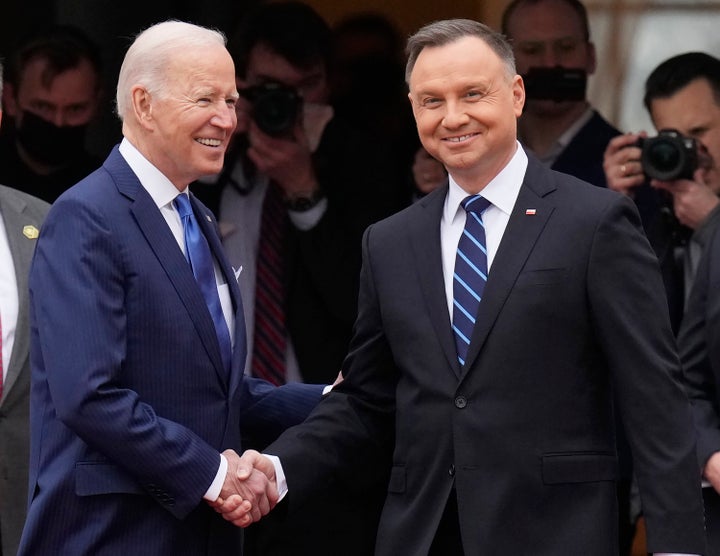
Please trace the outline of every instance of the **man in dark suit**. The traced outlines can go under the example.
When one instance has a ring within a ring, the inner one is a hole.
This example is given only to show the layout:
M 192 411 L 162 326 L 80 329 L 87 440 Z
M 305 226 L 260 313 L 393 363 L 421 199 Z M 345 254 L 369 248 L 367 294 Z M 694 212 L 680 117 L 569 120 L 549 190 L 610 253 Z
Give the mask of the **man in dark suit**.
M 407 79 L 420 138 L 427 151 L 445 163 L 450 183 L 401 212 L 369 228 L 365 234 L 358 318 L 350 351 L 343 368 L 346 378 L 302 424 L 287 431 L 265 451 L 281 458 L 291 506 L 311 494 L 316 483 L 334 475 L 359 477 L 371 474 L 389 449 L 394 455 L 376 543 L 377 555 L 470 554 L 617 555 L 617 469 L 614 410 L 620 411 L 627 422 L 646 513 L 649 549 L 654 552 L 704 553 L 702 510 L 689 403 L 672 375 L 680 371 L 655 257 L 642 232 L 636 209 L 627 198 L 546 168 L 517 144 L 515 127 L 525 99 L 522 77 L 517 75 L 508 41 L 479 22 L 454 20 L 429 24 L 409 39 Z M 245 525 L 251 518 L 233 507 L 239 500 L 231 497 L 222 508 L 226 518 Z M 484 213 L 466 215 L 463 204 L 490 202 Z M 477 311 L 463 295 L 465 284 L 480 298 Z M 262 456 L 247 453 L 241 466 L 264 461 Z
M 526 80 L 528 97 L 523 115 L 518 124 L 520 141 L 545 163 L 556 170 L 573 175 L 597 186 L 607 186 L 602 164 L 604 150 L 610 140 L 621 133 L 595 111 L 586 98 L 586 79 L 595 72 L 597 61 L 595 46 L 591 40 L 586 7 L 578 0 L 515 0 L 506 7 L 502 17 L 501 30 L 512 43 L 518 71 Z M 547 74 L 547 78 L 537 77 L 533 70 L 559 70 L 557 74 Z
M 241 431 L 272 436 L 286 426 L 301 421 L 322 395 L 320 386 L 294 385 L 281 388 L 242 375 L 246 351 L 242 304 L 235 274 L 223 254 L 212 213 L 186 192 L 189 182 L 218 171 L 236 122 L 237 93 L 233 63 L 220 33 L 174 20 L 154 26 L 139 35 L 126 54 L 118 80 L 117 108 L 123 123 L 123 141 L 109 156 L 102 167 L 62 195 L 52 207 L 38 242 L 30 276 L 32 389 L 29 511 L 18 554 L 179 554 L 238 555 L 241 551 L 241 531 L 222 520 L 210 506 L 238 491 L 254 503 L 254 518 L 268 511 L 278 497 L 263 473 L 237 474 Z
M 713 236 L 709 238 L 696 277 L 678 339 L 678 343 L 684 372 L 686 388 L 691 402 L 697 433 L 697 451 L 698 463 L 705 479 L 703 486 L 708 546 L 708 555 L 715 556 L 720 555 L 720 471 L 720 392 L 720 380 L 720 297 L 717 293 L 720 289 L 720 228 L 716 227 Z
M 30 383 L 28 289 L 28 271 L 40 226 L 49 208 L 48 204 L 39 199 L 0 185 L 0 556 L 14 556 L 17 552 L 26 512 L 29 450 L 29 419 L 28 415 Z M 2 66 L 0 66 L 0 97 L 2 92 Z

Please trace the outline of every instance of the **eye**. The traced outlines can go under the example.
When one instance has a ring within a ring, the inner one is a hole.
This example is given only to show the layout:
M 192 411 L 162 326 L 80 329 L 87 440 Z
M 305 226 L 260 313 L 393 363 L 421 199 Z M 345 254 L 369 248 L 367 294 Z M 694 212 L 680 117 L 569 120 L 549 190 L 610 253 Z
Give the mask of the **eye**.
M 470 90 L 472 91 L 468 91 L 465 95 L 467 99 L 468 98 L 472 100 L 475 100 L 483 97 L 485 95 L 481 92 L 476 90 Z
M 212 101 L 210 98 L 206 97 L 200 97 L 202 98 L 198 98 L 196 102 L 202 106 L 206 106 L 212 103 Z
M 519 52 L 526 56 L 535 56 L 540 55 L 544 51 L 544 47 L 542 43 L 521 43 L 518 47 Z
M 237 104 L 237 99 L 235 98 L 227 98 L 225 101 L 227 106 L 233 109 L 235 109 Z
M 565 53 L 569 53 L 573 52 L 577 49 L 579 44 L 577 40 L 567 39 L 569 40 L 564 40 L 557 43 L 556 47 L 559 52 Z
M 423 107 L 429 108 L 433 108 L 437 106 L 441 103 L 440 99 L 436 97 L 427 97 L 423 99 L 421 103 Z

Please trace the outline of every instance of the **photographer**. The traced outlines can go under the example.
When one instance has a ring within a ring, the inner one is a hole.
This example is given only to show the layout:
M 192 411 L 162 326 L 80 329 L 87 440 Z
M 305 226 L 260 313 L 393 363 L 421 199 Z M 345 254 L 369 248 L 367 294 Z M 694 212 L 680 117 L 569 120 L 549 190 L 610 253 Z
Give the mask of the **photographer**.
M 644 103 L 657 130 L 674 129 L 682 137 L 695 140 L 696 155 L 689 154 L 690 165 L 675 180 L 673 175 L 661 176 L 667 179 L 652 178 L 652 159 L 642 160 L 643 149 L 638 142 L 648 143 L 647 132 L 631 133 L 612 139 L 605 153 L 604 166 L 609 188 L 634 197 L 639 206 L 649 238 L 664 267 L 673 266 L 682 277 L 682 283 L 674 286 L 681 308 L 688 297 L 704 246 L 720 219 L 720 176 L 717 165 L 720 158 L 720 60 L 704 53 L 692 52 L 673 57 L 660 64 L 646 80 Z M 677 151 L 682 154 L 683 146 L 676 142 Z M 646 187 L 647 182 L 655 190 L 655 194 Z
M 293 381 L 333 383 L 347 350 L 356 314 L 362 233 L 367 226 L 399 209 L 403 183 L 388 150 L 381 147 L 379 137 L 371 137 L 339 115 L 329 103 L 329 63 L 331 51 L 331 30 L 314 10 L 301 2 L 282 2 L 261 5 L 247 15 L 227 46 L 234 60 L 240 95 L 235 142 L 228 153 L 216 188 L 219 199 L 217 213 L 226 252 L 238 275 L 248 333 L 247 373 L 278 383 Z M 380 507 L 383 499 L 382 477 L 371 477 L 355 491 L 335 483 L 318 487 L 319 495 L 303 515 L 275 515 L 252 527 L 247 538 L 247 554 L 273 554 L 356 555 L 371 554 Z M 201 197 L 205 192 L 205 184 L 196 191 Z
M 605 167 L 610 187 L 637 198 L 647 193 L 646 181 L 651 178 L 674 166 L 678 169 L 679 179 L 649 180 L 652 190 L 669 195 L 675 219 L 693 233 L 686 244 L 675 244 L 675 249 L 682 251 L 688 298 L 678 338 L 678 347 L 684 375 L 684 385 L 691 403 L 697 437 L 697 458 L 704 477 L 703 488 L 708 556 L 720 556 L 720 390 L 720 336 L 718 322 L 720 311 L 720 202 L 717 195 L 720 190 L 720 177 L 717 164 L 720 159 L 720 60 L 704 53 L 687 53 L 669 59 L 658 66 L 646 81 L 645 104 L 657 129 L 675 128 L 684 138 L 674 137 L 659 153 L 665 156 L 653 156 L 651 149 L 653 142 L 669 139 L 662 130 L 657 137 L 648 139 L 646 133 L 629 134 L 612 141 L 605 155 Z

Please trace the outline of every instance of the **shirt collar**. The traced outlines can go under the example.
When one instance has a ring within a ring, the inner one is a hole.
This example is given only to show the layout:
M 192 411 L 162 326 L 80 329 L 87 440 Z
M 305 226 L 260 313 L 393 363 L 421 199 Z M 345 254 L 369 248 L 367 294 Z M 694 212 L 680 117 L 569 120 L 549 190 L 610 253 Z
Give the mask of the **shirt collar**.
M 480 194 L 498 208 L 508 215 L 510 215 L 514 206 L 522 184 L 528 164 L 528 157 L 518 142 L 517 147 L 513 156 L 506 166 L 484 187 Z M 458 213 L 461 203 L 469 194 L 457 184 L 450 174 L 449 179 L 449 188 L 444 208 L 446 221 L 451 222 Z
M 149 161 L 140 152 L 127 138 L 123 138 L 119 147 L 119 151 L 132 170 L 136 175 L 144 189 L 148 192 L 158 208 L 165 206 L 173 202 L 179 193 L 178 190 L 166 176 Z M 183 192 L 187 193 L 187 187 Z

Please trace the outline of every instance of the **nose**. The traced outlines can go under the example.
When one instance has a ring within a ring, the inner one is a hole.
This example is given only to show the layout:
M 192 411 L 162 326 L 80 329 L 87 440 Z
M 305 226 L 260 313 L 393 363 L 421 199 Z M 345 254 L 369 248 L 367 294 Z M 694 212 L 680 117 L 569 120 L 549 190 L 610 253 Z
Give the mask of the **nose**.
M 451 101 L 446 104 L 446 111 L 443 118 L 443 126 L 449 129 L 454 129 L 464 126 L 469 120 L 469 116 L 461 103 Z
M 52 115 L 52 119 L 51 120 L 54 125 L 58 127 L 69 126 L 68 119 L 62 110 L 55 110 Z
M 543 49 L 542 55 L 538 59 L 539 64 L 538 65 L 542 67 L 554 67 L 560 65 L 560 59 L 559 55 L 554 48 L 550 44 Z
M 219 127 L 229 132 L 233 131 L 237 123 L 237 118 L 235 108 L 234 106 L 230 106 L 226 103 L 222 102 L 219 108 L 215 112 L 211 121 L 212 125 Z

